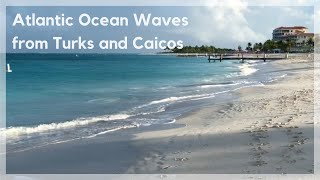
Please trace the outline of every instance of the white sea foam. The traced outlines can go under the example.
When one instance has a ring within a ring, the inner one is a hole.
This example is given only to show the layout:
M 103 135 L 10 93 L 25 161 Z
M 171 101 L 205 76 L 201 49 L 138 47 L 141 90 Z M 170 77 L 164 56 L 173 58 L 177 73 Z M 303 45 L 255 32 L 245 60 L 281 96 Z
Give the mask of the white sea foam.
M 226 78 L 230 78 L 239 76 L 239 73 L 237 72 L 232 72 L 234 73 L 230 73 L 224 76 L 228 77 Z
M 211 82 L 215 80 L 215 78 L 206 78 L 201 80 L 206 83 L 208 82 Z
M 176 119 L 173 119 L 173 120 L 166 123 L 163 124 L 172 124 L 176 122 Z
M 244 64 L 240 66 L 239 65 L 240 72 L 241 70 L 240 75 L 243 76 L 247 76 L 254 73 L 258 71 L 258 69 L 254 68 L 254 65 L 248 64 Z
M 122 126 L 108 130 L 97 133 L 83 138 L 92 138 L 97 137 L 97 136 L 106 134 L 112 132 L 124 129 L 134 128 L 136 127 L 140 127 L 137 125 L 129 125 L 125 126 Z
M 160 100 L 156 100 L 149 103 L 148 105 L 151 105 L 163 103 L 175 102 L 184 100 L 188 99 L 202 97 L 207 95 L 205 94 L 201 94 L 199 95 L 190 95 L 186 96 L 174 97 L 165 98 Z
M 48 146 L 48 145 L 59 144 L 69 142 L 76 140 L 82 139 L 80 138 L 82 137 L 77 137 L 79 138 L 76 138 L 64 140 L 59 141 L 47 142 L 43 144 L 33 146 L 24 148 L 17 150 L 9 151 L 5 152 L 8 154 L 9 153 L 14 153 L 21 152 L 29 150 L 38 148 Z M 0 154 L 1 156 L 1 152 Z
M 156 111 L 147 112 L 143 112 L 136 115 L 146 115 L 158 113 L 166 111 L 166 106 L 164 105 L 160 106 L 159 106 Z
M 228 84 L 221 84 L 207 85 L 201 85 L 200 88 L 206 88 L 217 87 L 232 86 L 238 85 L 241 83 L 232 83 Z
M 166 86 L 158 88 L 158 89 L 162 90 L 166 90 L 171 88 L 175 88 L 172 86 Z
M 120 130 L 125 129 L 133 128 L 138 127 L 140 126 L 135 124 L 133 125 L 131 125 L 123 126 L 115 128 L 101 132 L 88 136 L 83 137 L 79 137 L 68 139 L 55 141 L 38 145 L 30 147 L 17 150 L 12 151 L 9 153 L 22 152 L 28 150 L 35 149 L 41 147 L 48 146 L 46 145 L 60 144 L 77 140 L 85 138 L 93 138 L 98 136 L 101 135 L 109 133 Z M 0 154 L 1 156 L 1 152 Z
M 221 87 L 226 85 L 201 85 L 200 88 L 206 88 L 217 87 Z
M 110 103 L 120 100 L 115 98 L 114 99 L 106 98 L 98 98 L 96 99 L 92 99 L 87 101 L 87 103 L 96 103 L 101 102 L 106 103 Z
M 283 78 L 287 76 L 287 74 L 283 74 L 283 75 L 275 77 L 275 78 L 270 79 L 264 82 L 270 82 L 268 83 L 275 81 L 276 81 Z
M 199 94 L 195 95 L 179 96 L 180 97 L 175 96 L 162 99 L 158 100 L 151 101 L 150 103 L 139 106 L 136 108 L 141 108 L 152 105 L 167 103 L 171 103 L 180 102 L 187 100 L 197 100 L 209 98 L 215 97 L 216 94 L 219 94 L 227 92 L 233 91 L 233 89 L 225 91 L 206 94 Z M 230 84 L 225 84 L 209 85 L 205 85 L 199 86 L 202 88 L 206 88 L 216 86 L 233 86 L 243 84 L 254 84 L 254 82 L 242 81 L 241 82 L 237 82 Z
M 125 114 L 117 114 L 113 115 L 109 115 L 93 117 L 85 118 L 80 118 L 70 121 L 68 121 L 60 123 L 42 124 L 37 126 L 31 127 L 10 127 L 5 129 L 1 129 L 0 131 L 0 135 L 6 135 L 8 138 L 37 133 L 42 133 L 48 131 L 56 130 L 65 129 L 82 126 L 86 126 L 86 125 L 98 122 L 105 121 L 117 120 L 126 119 L 130 117 L 131 117 L 131 115 Z

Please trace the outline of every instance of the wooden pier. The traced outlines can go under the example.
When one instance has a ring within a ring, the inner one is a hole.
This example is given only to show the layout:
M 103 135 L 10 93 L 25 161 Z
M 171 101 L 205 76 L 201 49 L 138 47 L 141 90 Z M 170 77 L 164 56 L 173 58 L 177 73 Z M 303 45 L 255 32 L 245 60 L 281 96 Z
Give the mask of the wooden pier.
M 265 62 L 268 60 L 277 60 L 286 59 L 288 58 L 288 54 L 235 54 L 237 55 L 231 54 L 233 55 L 227 54 L 216 54 L 214 55 L 208 55 L 208 60 L 209 62 L 214 61 L 212 62 L 218 61 L 222 62 L 222 60 L 237 60 L 243 62 L 245 61 L 243 60 L 262 60 Z

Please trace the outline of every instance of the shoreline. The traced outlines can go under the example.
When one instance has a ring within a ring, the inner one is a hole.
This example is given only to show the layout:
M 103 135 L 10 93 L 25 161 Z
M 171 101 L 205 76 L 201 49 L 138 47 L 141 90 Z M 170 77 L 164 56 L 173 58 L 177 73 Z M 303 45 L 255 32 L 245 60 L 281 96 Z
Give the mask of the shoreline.
M 128 172 L 133 173 L 203 173 L 232 174 L 236 173 L 281 174 L 285 173 L 302 174 L 313 173 L 313 60 L 299 60 L 289 59 L 289 60 L 274 62 L 283 70 L 291 73 L 288 77 L 268 84 L 262 87 L 249 87 L 237 91 L 241 98 L 237 101 L 214 107 L 203 108 L 179 119 L 176 123 L 186 125 L 185 127 L 173 130 L 141 133 L 136 136 L 135 141 L 147 141 L 151 149 L 145 149 L 149 152 L 154 152 L 153 156 L 145 158 L 138 162 L 136 166 L 131 168 Z M 155 144 L 154 139 L 160 139 Z M 300 83 L 306 87 L 299 87 Z M 271 91 L 274 93 L 264 94 Z M 142 146 L 138 142 L 137 146 Z M 302 74 L 296 74 L 302 71 Z
M 313 93 L 313 80 L 304 77 L 313 77 L 313 62 L 304 60 L 298 60 L 294 63 L 290 60 L 271 62 L 291 73 L 289 77 L 270 83 L 265 86 L 244 88 L 234 92 L 241 96 L 238 100 L 202 108 L 191 112 L 181 117 L 174 124 L 160 125 L 128 129 L 124 132 L 117 132 L 99 136 L 91 139 L 81 139 L 66 143 L 51 145 L 19 153 L 7 154 L 7 169 L 8 173 L 93 173 L 128 173 L 149 174 L 170 173 L 179 174 L 214 173 L 218 174 L 227 173 L 233 174 L 254 173 L 274 174 L 289 173 L 313 173 L 313 167 L 313 117 Z M 297 109 L 291 108 L 290 103 L 296 105 Z M 305 70 L 305 74 L 294 74 Z M 305 113 L 311 109 L 311 114 Z M 306 86 L 301 89 L 300 84 Z M 264 92 L 273 92 L 268 95 Z M 284 156 L 290 153 L 290 157 Z

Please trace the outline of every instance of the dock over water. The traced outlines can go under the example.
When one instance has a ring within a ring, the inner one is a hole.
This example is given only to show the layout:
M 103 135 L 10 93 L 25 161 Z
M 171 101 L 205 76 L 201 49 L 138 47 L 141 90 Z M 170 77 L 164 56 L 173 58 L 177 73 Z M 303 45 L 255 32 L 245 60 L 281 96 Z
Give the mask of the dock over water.
M 290 56 L 287 54 L 216 54 L 212 55 L 208 55 L 208 62 L 214 61 L 212 62 L 218 61 L 222 62 L 222 60 L 238 60 L 244 62 L 244 60 L 262 60 L 265 62 L 268 60 L 277 60 L 286 59 Z
M 294 58 L 292 59 L 301 58 L 309 58 L 313 56 L 313 53 L 171 53 L 166 55 L 174 55 L 178 57 L 199 57 L 200 60 L 207 59 L 209 63 L 210 62 L 220 61 L 221 62 L 224 60 L 234 60 L 243 62 L 246 60 L 263 60 L 264 62 L 268 61 L 277 60 L 289 59 Z

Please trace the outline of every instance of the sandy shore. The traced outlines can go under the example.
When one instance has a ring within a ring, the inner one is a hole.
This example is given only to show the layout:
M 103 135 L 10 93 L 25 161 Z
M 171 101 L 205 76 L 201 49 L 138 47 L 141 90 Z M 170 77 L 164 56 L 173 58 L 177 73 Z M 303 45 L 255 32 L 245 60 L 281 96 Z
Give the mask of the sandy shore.
M 313 173 L 313 76 L 313 60 L 308 60 L 291 59 L 272 63 L 283 68 L 282 71 L 288 72 L 288 77 L 281 81 L 273 82 L 264 86 L 241 89 L 237 91 L 241 98 L 233 101 L 201 109 L 181 118 L 174 124 L 159 127 L 155 126 L 129 129 L 124 131 L 107 134 L 90 139 L 82 139 L 66 143 L 51 145 L 22 152 L 7 154 L 7 173 L 16 173 L 20 174 L 41 173 L 49 174 L 56 173 L 145 173 L 150 174 L 155 173 L 194 174 L 198 173 L 215 174 L 263 173 L 264 174 L 273 173 L 277 174 L 288 173 L 298 174 L 303 173 Z
M 275 62 L 277 66 L 281 66 L 283 71 L 287 71 L 290 75 L 283 80 L 275 82 L 262 87 L 246 88 L 239 91 L 241 98 L 239 100 L 214 107 L 203 108 L 177 121 L 178 124 L 185 124 L 186 126 L 178 129 L 155 131 L 136 134 L 134 143 L 136 147 L 143 147 L 147 155 L 138 161 L 136 165 L 131 167 L 127 172 L 132 173 L 217 173 L 253 173 L 274 174 L 291 173 L 296 174 L 313 173 L 313 94 L 314 90 L 313 71 L 313 60 L 307 60 L 291 59 L 283 61 Z

